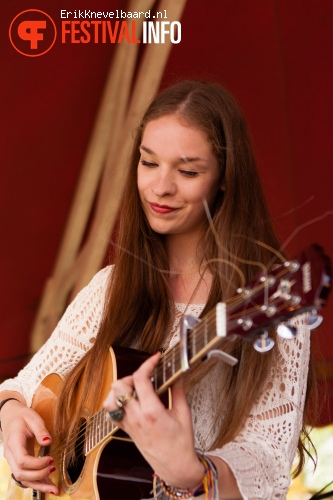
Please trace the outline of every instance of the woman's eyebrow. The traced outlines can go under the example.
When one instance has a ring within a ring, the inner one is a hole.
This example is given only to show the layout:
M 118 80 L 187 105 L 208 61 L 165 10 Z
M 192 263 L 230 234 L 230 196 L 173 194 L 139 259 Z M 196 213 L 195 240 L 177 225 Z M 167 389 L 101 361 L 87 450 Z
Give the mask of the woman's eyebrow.
M 155 154 L 151 149 L 143 145 L 140 146 L 140 150 L 142 149 L 144 151 L 149 154 Z
M 207 162 L 207 160 L 203 158 L 199 157 L 181 157 L 180 160 L 185 163 L 188 163 L 198 161 L 202 161 Z
M 202 161 L 207 162 L 207 160 L 203 158 L 199 157 L 180 157 L 180 161 L 181 161 L 184 163 L 189 163 L 197 161 Z M 149 154 L 156 155 L 156 154 L 154 151 L 147 147 L 143 145 L 141 145 L 140 148 L 141 149 L 145 152 Z

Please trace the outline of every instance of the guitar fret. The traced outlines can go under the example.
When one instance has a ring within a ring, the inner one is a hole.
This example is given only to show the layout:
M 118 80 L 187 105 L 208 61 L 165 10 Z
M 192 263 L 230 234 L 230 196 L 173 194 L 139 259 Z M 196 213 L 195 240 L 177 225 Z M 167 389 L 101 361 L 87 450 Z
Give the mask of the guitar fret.
M 111 430 L 113 429 L 113 425 L 109 417 L 108 412 L 104 409 L 101 413 L 101 440 L 107 435 L 108 435 Z
M 97 413 L 96 417 L 98 417 L 94 420 L 96 420 L 96 426 L 95 424 L 96 430 L 94 434 L 94 440 L 93 444 L 94 446 L 99 442 L 100 442 L 102 437 L 101 434 L 101 421 L 102 409 L 101 411 Z
M 91 442 L 91 447 L 93 448 L 96 444 L 98 441 L 98 437 L 97 439 L 98 433 L 98 426 L 99 412 L 98 412 L 95 417 L 94 420 L 94 431 L 92 435 Z
M 86 430 L 84 444 L 84 452 L 85 456 L 87 454 L 89 450 L 88 449 L 88 436 L 87 432 L 89 431 L 88 426 L 88 425 L 87 423 Z
M 91 423 L 92 419 L 90 417 L 86 422 L 85 439 L 85 454 L 86 454 L 90 451 L 90 447 L 89 442 L 90 444 L 91 427 Z
M 105 410 L 104 409 L 101 413 L 101 439 L 105 437 L 108 433 L 109 427 L 110 422 L 111 424 L 111 420 L 109 419 L 107 414 Z
M 172 361 L 170 360 L 170 356 L 168 356 L 167 369 L 167 379 L 171 378 L 173 374 L 173 354 L 174 354 L 172 351 Z
M 168 380 L 173 376 L 174 372 L 173 367 L 174 369 L 174 351 L 170 351 L 172 352 L 167 354 L 169 355 L 167 356 L 166 373 L 166 381 Z M 171 353 L 171 358 L 170 360 L 170 355 Z
M 176 373 L 175 372 L 175 349 L 173 349 L 172 354 L 172 374 Z
M 163 384 L 165 383 L 167 379 L 166 378 L 166 363 L 165 356 L 162 360 L 162 364 L 163 376 Z
M 92 438 L 92 446 L 95 446 L 96 442 L 98 442 L 97 438 L 98 434 L 98 421 L 99 413 L 97 413 L 96 416 L 96 418 L 94 418 L 94 432 Z
M 196 354 L 196 350 L 195 337 L 195 331 L 192 331 L 192 332 L 189 337 L 189 338 L 191 342 L 191 355 L 192 359 Z
M 204 345 L 207 345 L 208 343 L 208 330 L 207 319 L 207 315 L 204 319 Z
M 113 429 L 113 424 L 108 415 L 107 411 L 104 409 L 102 410 L 101 411 L 101 440 L 107 436 Z
M 93 447 L 93 438 L 95 431 L 95 417 L 92 417 L 92 422 L 91 431 L 89 437 L 89 446 L 91 450 Z
M 173 374 L 174 374 L 181 369 L 181 354 L 180 350 L 179 345 L 176 345 L 174 350 L 175 350 L 174 368 Z

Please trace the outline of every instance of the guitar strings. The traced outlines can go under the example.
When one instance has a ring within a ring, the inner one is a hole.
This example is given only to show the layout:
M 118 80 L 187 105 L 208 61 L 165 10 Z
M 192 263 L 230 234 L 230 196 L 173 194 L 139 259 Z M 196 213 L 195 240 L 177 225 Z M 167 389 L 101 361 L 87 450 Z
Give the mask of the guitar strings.
M 94 446 L 84 453 L 86 455 L 95 446 L 117 428 L 112 423 L 108 417 L 108 413 L 104 408 L 85 420 L 85 424 L 79 432 L 69 440 L 68 445 L 70 446 L 74 445 L 77 446 L 87 442 L 87 437 L 92 439 L 97 435 L 91 435 L 93 426 L 97 424 L 98 432 L 103 434 L 101 439 L 93 445 Z M 202 338 L 202 333 L 209 334 L 209 329 L 215 325 L 215 308 L 207 314 L 202 322 L 188 334 L 188 341 L 193 344 L 197 337 Z M 181 355 L 179 343 L 171 350 L 166 352 L 162 359 L 164 363 L 169 363 L 172 358 L 173 364 L 180 363 Z M 227 312 L 243 301 L 248 302 L 253 300 L 253 293 L 249 293 L 245 297 L 241 294 L 229 300 L 227 306 Z M 59 445 L 53 449 L 55 458 L 61 458 L 64 449 Z M 255 292 L 267 287 L 266 280 L 258 285 Z M 155 370 L 157 379 L 162 368 L 163 369 L 160 364 Z M 277 279 L 282 276 L 287 271 L 284 269 L 274 277 Z M 260 308 L 259 304 L 255 304 L 252 309 Z M 229 315 L 229 322 L 234 316 Z M 245 310 L 249 313 L 249 308 Z M 237 318 L 237 314 L 233 318 Z M 267 277 L 267 272 L 264 273 Z
M 85 424 L 79 432 L 77 436 L 75 436 L 69 441 L 68 445 L 74 445 L 79 446 L 85 443 L 93 441 L 93 445 L 86 449 L 84 454 L 86 455 L 100 442 L 117 429 L 112 423 L 108 416 L 108 412 L 103 408 L 94 415 L 90 417 L 86 420 Z M 55 457 L 60 459 L 63 452 L 62 446 L 54 448 Z M 175 360 L 176 363 L 180 361 L 180 355 L 181 355 L 178 344 L 175 348 L 176 355 Z M 200 332 L 200 328 L 197 328 L 195 332 L 193 330 L 189 335 L 189 339 L 191 342 L 192 337 Z M 97 432 L 92 429 L 95 425 L 97 428 Z M 182 373 L 179 369 L 175 374 L 176 376 L 178 372 Z M 212 324 L 210 320 L 207 323 Z M 96 441 L 97 435 L 98 433 L 98 438 Z
M 118 427 L 114 425 L 110 418 L 109 418 L 107 410 L 105 408 L 101 408 L 98 412 L 91 416 L 86 419 L 85 424 L 82 425 L 80 430 L 77 435 L 72 437 L 67 443 L 67 447 L 72 447 L 70 446 L 75 445 L 75 447 L 79 447 L 87 441 L 87 435 L 89 439 L 90 438 L 96 438 L 96 433 L 95 436 L 89 434 L 95 424 L 98 426 L 102 426 L 98 430 L 103 433 L 102 438 L 97 441 L 88 451 L 84 451 L 84 455 L 86 456 L 88 452 L 92 450 L 95 446 L 110 434 L 114 431 L 118 429 Z M 62 456 L 64 451 L 63 444 L 59 443 L 52 451 L 52 456 L 55 460 L 60 462 Z
M 85 441 L 88 433 L 90 433 L 97 420 L 108 427 L 107 431 L 104 430 L 105 434 L 102 438 L 106 438 L 109 433 L 116 429 L 109 418 L 107 411 L 103 408 L 94 415 L 86 420 L 86 424 L 84 428 L 80 430 L 77 436 L 72 438 L 68 443 L 73 444 L 76 438 L 81 445 Z M 291 233 L 280 248 L 282 250 L 286 247 L 299 231 L 310 225 L 323 219 L 333 214 L 333 211 L 328 211 L 323 214 L 301 225 Z M 188 341 L 193 342 L 193 336 L 201 333 L 202 328 L 208 328 L 213 325 L 215 314 L 214 310 L 206 315 L 205 320 L 205 327 L 200 323 L 196 328 L 189 333 Z M 278 258 L 282 263 L 286 262 L 285 258 L 280 252 L 260 241 L 254 240 L 257 244 L 271 251 L 274 256 Z M 227 304 L 227 313 L 231 309 L 239 304 L 245 298 L 240 295 L 230 299 Z M 180 354 L 179 345 L 175 345 L 177 358 L 174 357 L 174 362 L 179 362 L 180 358 Z M 54 450 L 57 454 L 60 450 L 59 459 L 63 452 L 63 447 L 59 445 Z M 222 261 L 231 266 L 238 272 L 239 270 L 236 265 L 232 264 L 228 261 Z M 164 356 L 166 361 L 169 361 L 171 354 L 167 351 Z M 215 231 L 214 234 L 220 248 L 223 248 L 218 240 L 218 236 Z M 243 287 L 245 286 L 245 281 L 242 277 L 242 273 L 239 273 Z M 158 272 L 171 272 L 168 270 L 156 269 Z M 210 217 L 209 217 L 212 230 L 214 231 L 213 223 Z M 277 279 L 283 275 L 283 271 L 276 276 Z M 262 267 L 265 275 L 267 277 L 266 268 Z M 262 286 L 269 290 L 265 283 Z M 223 250 L 229 254 L 228 250 L 224 248 Z M 252 296 L 246 298 L 252 301 Z M 116 243 L 112 242 L 115 246 L 119 247 Z M 251 264 L 261 264 L 255 262 Z M 258 304 L 254 307 L 260 307 Z M 241 262 L 247 263 L 245 260 Z M 232 317 L 230 315 L 229 321 Z M 264 302 L 266 303 L 266 298 Z M 111 424 L 111 429 L 109 429 Z
M 94 415 L 86 420 L 85 428 L 80 430 L 77 436 L 69 441 L 70 443 L 74 443 L 74 439 L 85 440 L 87 433 L 91 430 L 97 419 L 104 418 L 109 424 L 112 420 L 107 419 L 107 412 L 105 409 L 101 409 Z M 312 219 L 296 228 L 280 247 L 282 251 L 286 247 L 299 231 L 312 224 L 325 218 L 333 213 L 332 211 L 327 211 L 322 215 Z M 209 222 L 217 243 L 229 256 L 230 254 L 227 249 L 222 247 L 212 221 L 207 204 L 204 200 L 207 215 Z M 267 248 L 284 263 L 285 258 L 273 248 L 269 247 L 262 242 L 256 241 L 257 244 Z M 239 304 L 240 300 L 244 299 L 244 297 L 231 298 L 227 307 L 227 312 L 229 312 L 231 308 Z M 198 335 L 204 327 L 203 327 L 201 323 L 196 327 L 196 332 L 191 331 L 189 334 L 189 342 L 193 341 L 192 337 L 196 335 L 197 331 Z M 209 328 L 212 324 L 215 310 L 211 315 L 209 312 L 205 319 L 206 323 L 205 327 Z M 235 264 L 233 264 L 228 261 L 223 261 L 225 264 L 230 265 L 238 272 L 240 271 Z M 242 287 L 245 288 L 245 280 L 241 272 L 240 273 Z M 164 356 L 167 361 L 169 360 L 171 355 L 167 351 Z M 59 445 L 53 449 L 56 451 L 61 450 L 60 458 L 62 451 L 62 446 Z M 177 359 L 180 357 L 179 346 L 176 345 Z M 170 271 L 168 270 L 155 269 L 159 272 L 170 273 Z M 139 257 L 134 255 L 134 257 L 141 260 L 150 266 L 152 265 Z M 112 241 L 113 246 L 120 248 L 116 243 Z M 243 263 L 247 263 L 247 261 L 242 261 L 238 258 L 239 261 Z M 123 248 L 120 250 L 130 252 Z M 254 265 L 260 265 L 260 263 L 254 263 Z M 113 426 L 111 422 L 112 428 L 110 432 L 113 430 Z M 266 269 L 264 269 L 264 273 L 266 273 Z
M 188 341 L 194 343 L 197 335 L 201 336 L 200 335 L 207 330 L 207 334 L 210 327 L 215 326 L 215 309 L 212 309 L 203 319 L 188 335 Z M 243 295 L 233 298 L 234 299 L 231 303 L 227 304 L 227 308 L 228 320 L 230 321 L 239 317 L 240 313 L 233 315 L 230 314 L 230 310 L 242 302 L 244 303 L 244 307 L 246 302 L 253 301 L 253 293 L 249 293 L 249 295 L 245 297 L 248 300 L 244 301 Z M 162 359 L 167 362 L 176 361 L 180 359 L 175 357 L 172 349 L 165 353 Z M 256 293 L 264 288 L 264 291 L 268 290 L 267 280 L 256 287 Z M 254 303 L 252 309 L 246 307 L 246 313 L 251 312 L 256 309 L 261 309 L 261 305 Z M 280 272 L 276 274 L 275 279 L 281 278 L 286 272 L 286 268 L 280 270 Z M 263 305 L 267 306 L 269 302 L 265 300 Z M 271 305 L 276 303 L 275 299 L 271 304 Z M 161 369 L 160 366 L 156 367 Z M 177 344 L 175 347 L 178 348 Z M 269 295 L 265 293 L 268 296 Z
M 321 215 L 303 224 L 296 229 L 281 246 L 281 250 L 287 246 L 297 233 L 306 227 L 333 214 L 333 211 L 328 211 Z M 286 262 L 285 257 L 280 252 L 260 241 L 255 240 L 256 243 L 271 251 L 282 263 Z M 93 416 L 86 420 L 86 428 L 80 431 L 77 437 L 84 440 L 88 429 L 89 431 L 94 424 L 94 416 Z M 240 301 L 244 299 L 242 295 L 231 298 L 229 301 L 226 301 L 227 305 L 227 312 L 229 312 L 230 308 L 238 305 Z M 209 328 L 212 324 L 211 322 L 213 319 L 215 311 L 213 310 L 212 314 L 208 313 L 206 317 L 206 323 L 205 327 Z M 176 346 L 176 359 L 174 356 L 174 362 L 179 362 L 180 356 L 179 346 Z M 104 418 L 107 419 L 107 414 L 106 410 L 102 409 L 96 415 L 99 419 L 102 411 L 104 414 Z M 192 337 L 197 334 L 191 331 L 188 338 L 189 342 L 193 341 Z M 166 356 L 165 360 L 169 361 L 171 356 L 170 352 L 167 351 L 164 356 Z M 195 329 L 199 333 L 202 327 L 201 322 Z M 277 279 L 283 275 L 283 272 L 282 272 L 276 276 Z M 156 269 L 160 272 L 170 272 L 166 270 L 164 270 Z M 268 290 L 268 288 L 265 284 L 261 285 Z M 59 446 L 55 448 L 55 450 L 63 448 Z M 70 442 L 74 443 L 74 437 Z M 251 296 L 246 299 L 252 300 Z M 219 237 L 218 236 L 215 231 L 215 237 Z M 218 243 L 221 249 L 221 246 L 219 242 Z M 230 262 L 226 261 L 229 265 Z M 266 275 L 266 268 L 265 271 L 265 276 Z M 258 304 L 256 307 L 260 307 Z M 226 252 L 229 252 L 225 249 Z

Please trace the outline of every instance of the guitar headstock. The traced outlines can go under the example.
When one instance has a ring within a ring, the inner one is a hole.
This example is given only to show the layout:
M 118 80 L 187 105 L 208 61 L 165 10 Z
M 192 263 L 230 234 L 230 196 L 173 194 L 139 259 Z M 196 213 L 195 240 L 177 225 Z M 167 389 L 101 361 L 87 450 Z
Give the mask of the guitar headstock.
M 292 338 L 296 332 L 288 323 L 289 319 L 306 311 L 311 311 L 310 317 L 314 317 L 318 310 L 325 306 L 330 291 L 331 281 L 331 273 L 330 260 L 324 253 L 320 246 L 313 244 L 308 247 L 294 259 L 273 266 L 260 274 L 244 290 L 239 290 L 237 294 L 226 303 L 220 303 L 204 317 L 200 319 L 189 315 L 183 316 L 181 322 L 180 341 L 163 355 L 155 370 L 153 378 L 155 390 L 159 394 L 166 390 L 179 376 L 202 360 L 215 355 L 230 365 L 234 365 L 239 360 L 217 348 L 226 336 L 241 336 L 250 339 L 255 337 L 254 346 L 260 353 L 270 350 L 274 345 L 274 341 L 268 337 L 268 331 L 277 325 L 279 330 L 281 324 L 286 323 L 285 331 L 279 334 L 285 338 Z
M 315 312 L 325 306 L 330 291 L 331 281 L 331 272 L 330 259 L 324 254 L 323 250 L 319 245 L 313 244 L 308 247 L 295 258 L 273 266 L 264 273 L 260 273 L 252 283 L 234 297 L 228 305 L 228 335 L 236 334 L 251 338 L 259 334 L 265 338 L 266 331 L 281 323 L 288 321 L 292 317 L 307 311 Z

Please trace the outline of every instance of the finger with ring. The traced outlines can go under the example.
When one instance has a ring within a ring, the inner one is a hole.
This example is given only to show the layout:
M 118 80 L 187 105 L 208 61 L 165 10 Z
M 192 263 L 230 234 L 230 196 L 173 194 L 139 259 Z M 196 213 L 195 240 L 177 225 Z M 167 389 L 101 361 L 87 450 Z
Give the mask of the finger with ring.
M 134 394 L 132 393 L 125 393 L 127 394 L 120 395 L 116 397 L 116 403 L 119 408 L 122 408 L 133 398 Z
M 109 414 L 110 419 L 111 419 L 116 422 L 120 422 L 123 418 L 124 414 L 124 412 L 123 408 L 118 409 L 120 410 L 116 410 L 108 412 Z
M 22 484 L 22 482 L 17 480 L 13 474 L 11 474 L 11 476 L 14 481 L 20 488 L 25 488 L 23 489 L 28 488 Z

